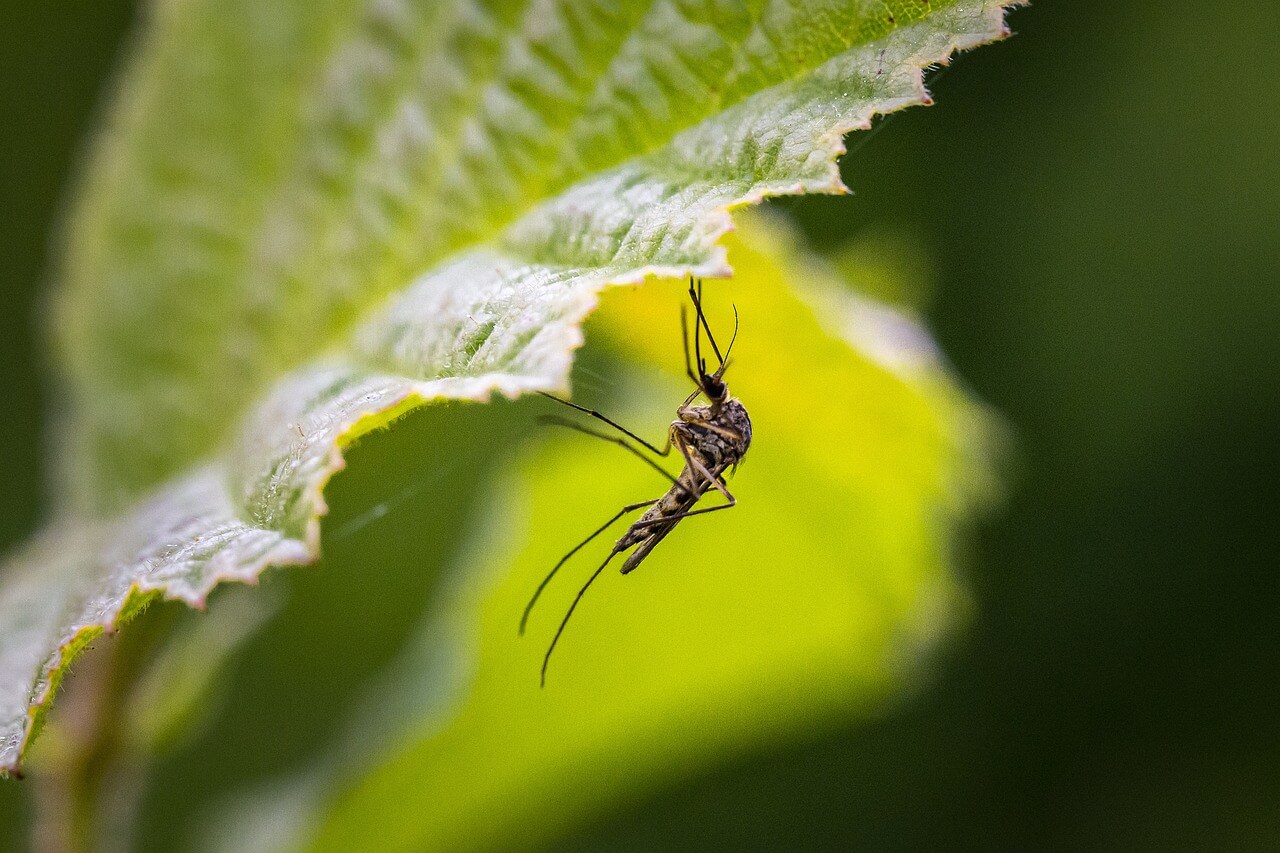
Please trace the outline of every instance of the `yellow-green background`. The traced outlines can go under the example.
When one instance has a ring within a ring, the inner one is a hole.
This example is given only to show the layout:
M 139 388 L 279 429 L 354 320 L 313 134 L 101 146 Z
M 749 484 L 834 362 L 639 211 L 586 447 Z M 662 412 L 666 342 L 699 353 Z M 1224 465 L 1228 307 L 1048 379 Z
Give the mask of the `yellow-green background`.
M 855 136 L 843 169 L 856 197 L 785 203 L 822 251 L 889 233 L 919 244 L 932 260 L 936 287 L 929 313 L 949 356 L 972 387 L 1005 414 L 1017 439 L 1007 504 L 967 546 L 962 564 L 972 600 L 971 622 L 939 655 L 933 680 L 890 710 L 798 745 L 765 742 L 739 762 L 625 804 L 564 844 L 577 849 L 725 846 L 1026 847 L 1273 847 L 1280 842 L 1280 715 L 1277 711 L 1280 593 L 1276 564 L 1280 364 L 1280 171 L 1271 55 L 1279 29 L 1264 3 L 1044 1 L 1011 17 L 1018 37 L 965 58 L 933 83 L 938 106 L 897 116 L 867 143 Z M 9 9 L 0 36 L 0 190 L 5 222 L 0 440 L 10 451 L 0 469 L 0 546 L 18 542 L 39 514 L 38 447 L 45 386 L 33 333 L 44 243 L 90 112 L 132 11 L 126 2 L 98 2 Z M 148 806 L 159 812 L 270 772 L 337 726 L 316 699 L 335 686 L 353 692 L 376 664 L 388 660 L 417 612 L 412 590 L 391 559 L 369 559 L 365 578 L 308 569 L 293 580 L 286 611 L 252 647 L 232 686 L 238 701 L 204 737 L 232 749 L 236 764 L 203 766 L 199 743 L 166 764 Z M 475 425 L 442 411 L 423 413 L 368 452 L 413 454 L 405 473 L 444 469 L 457 497 L 445 505 L 401 505 L 422 520 L 421 539 L 446 538 L 479 499 L 464 483 L 494 457 L 479 447 L 450 458 L 424 436 Z M 352 516 L 389 485 L 361 481 L 358 465 L 334 496 Z M 0 847 L 13 840 L 27 806 L 12 785 L 0 788 Z M 298 698 L 288 706 L 253 701 L 271 694 L 271 671 L 295 672 Z M 395 549 L 371 528 L 332 548 Z M 435 571 L 450 555 L 417 549 L 424 574 Z M 161 847 L 174 829 L 153 821 L 144 840 Z M 494 439 L 516 419 L 494 411 Z

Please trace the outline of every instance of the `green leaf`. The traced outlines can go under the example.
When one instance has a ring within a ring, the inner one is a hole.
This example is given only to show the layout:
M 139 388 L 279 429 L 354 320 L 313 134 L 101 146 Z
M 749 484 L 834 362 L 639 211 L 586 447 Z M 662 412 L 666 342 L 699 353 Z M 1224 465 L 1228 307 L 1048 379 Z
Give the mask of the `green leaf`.
M 728 210 L 777 194 L 843 191 L 834 165 L 845 131 L 866 127 L 875 114 L 926 101 L 920 69 L 1003 34 L 1003 0 L 714 4 L 673 2 L 405 3 L 345 1 L 268 3 L 193 1 L 156 4 L 127 70 L 69 224 L 57 299 L 56 349 L 63 372 L 56 520 L 37 542 L 8 561 L 0 590 L 0 772 L 14 772 L 70 660 L 97 634 L 113 630 L 157 595 L 200 606 L 218 582 L 253 582 L 265 568 L 315 560 L 323 489 L 351 440 L 434 398 L 476 399 L 562 386 L 600 288 L 657 274 L 728 275 L 719 237 L 729 228 Z

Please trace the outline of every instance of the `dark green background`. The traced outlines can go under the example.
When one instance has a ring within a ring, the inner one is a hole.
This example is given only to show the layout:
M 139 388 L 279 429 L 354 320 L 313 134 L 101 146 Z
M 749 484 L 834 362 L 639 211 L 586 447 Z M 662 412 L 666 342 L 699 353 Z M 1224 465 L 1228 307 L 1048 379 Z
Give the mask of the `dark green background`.
M 965 57 L 933 82 L 938 106 L 899 115 L 866 141 L 854 136 L 844 170 L 855 197 L 786 203 L 822 250 L 869 230 L 900 232 L 920 241 L 935 262 L 937 285 L 930 315 L 947 352 L 975 391 L 1004 413 L 1016 437 L 1008 502 L 965 548 L 965 572 L 977 604 L 970 628 L 941 654 L 935 680 L 880 719 L 786 752 L 762 750 L 693 784 L 664 791 L 600 821 L 568 845 L 576 849 L 848 848 L 1280 849 L 1280 388 L 1280 116 L 1273 56 L 1280 32 L 1268 3 L 1044 0 L 1011 16 L 1017 38 Z M 0 32 L 0 198 L 3 202 L 2 376 L 0 547 L 20 541 L 40 515 L 41 402 L 50 391 L 36 344 L 37 293 L 49 233 L 83 136 L 132 14 L 131 3 L 97 1 L 8 8 Z M 273 758 L 284 763 L 327 729 L 305 690 L 359 689 L 361 673 L 390 656 L 444 555 L 431 552 L 412 590 L 392 571 L 370 591 L 324 569 L 299 575 L 285 617 L 257 642 L 234 686 L 240 699 L 270 688 L 270 672 L 324 659 L 322 622 L 349 608 L 393 601 L 371 632 L 330 641 L 328 651 L 362 671 L 314 678 L 295 702 L 263 716 L 240 710 L 163 767 L 145 839 L 157 848 L 175 839 L 162 813 L 182 808 L 179 781 L 206 775 L 202 795 L 285 766 L 232 767 L 209 752 L 238 732 L 239 756 L 273 732 L 285 740 Z M 370 454 L 410 453 L 426 435 L 457 427 L 445 413 L 415 418 Z M 386 484 L 358 483 L 359 459 L 335 498 L 335 512 L 354 514 Z M 18 836 L 24 786 L 0 785 L 0 847 Z M 424 498 L 408 510 L 447 526 L 451 517 Z M 432 470 L 424 450 L 405 470 Z

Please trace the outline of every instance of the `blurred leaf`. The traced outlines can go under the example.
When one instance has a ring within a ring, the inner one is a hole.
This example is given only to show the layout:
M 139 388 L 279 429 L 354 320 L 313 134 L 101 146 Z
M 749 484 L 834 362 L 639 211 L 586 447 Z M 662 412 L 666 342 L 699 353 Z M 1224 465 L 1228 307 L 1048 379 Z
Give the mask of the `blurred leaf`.
M 441 397 L 478 399 L 562 385 L 598 289 L 655 274 L 728 274 L 718 239 L 729 226 L 727 210 L 776 194 L 843 190 L 834 163 L 844 131 L 867 126 L 874 114 L 926 101 L 920 69 L 1003 33 L 1003 1 L 780 3 L 728 9 L 681 3 L 397 3 L 338 0 L 265 4 L 194 2 L 154 5 L 67 230 L 56 334 L 64 381 L 58 522 L 6 566 L 0 596 L 0 772 L 14 771 L 70 660 L 95 637 L 120 625 L 158 595 L 201 606 L 217 582 L 253 582 L 265 568 L 315 560 L 324 483 L 342 464 L 342 447 L 414 407 Z
M 731 299 L 742 313 L 742 329 L 727 380 L 753 414 L 757 440 L 731 487 L 741 503 L 732 511 L 686 522 L 631 576 L 605 573 L 584 601 L 553 660 L 547 690 L 537 690 L 540 657 L 572 596 L 624 527 L 620 524 L 576 556 L 549 587 L 522 639 L 515 626 L 532 588 L 558 558 L 622 505 L 662 493 L 663 479 L 619 449 L 570 432 L 548 432 L 495 487 L 469 555 L 459 560 L 399 663 L 356 704 L 346 735 L 324 746 L 306 771 L 231 798 L 204 838 L 229 850 L 278 849 L 302 842 L 327 812 L 320 846 L 416 849 L 527 849 L 559 837 L 577 821 L 762 743 L 775 744 L 872 711 L 919 677 L 921 658 L 956 617 L 963 597 L 947 567 L 956 525 L 991 496 L 991 424 L 935 359 L 926 333 L 898 314 L 917 334 L 894 338 L 902 356 L 885 361 L 883 340 L 864 350 L 862 314 L 874 304 L 850 291 L 832 270 L 795 248 L 788 233 L 752 217 L 727 243 L 737 274 L 732 285 L 708 282 L 709 315 L 717 330 L 732 323 Z M 623 401 L 615 417 L 656 440 L 686 391 L 676 310 L 679 284 L 609 292 L 587 327 L 596 366 Z
M 137 755 L 150 756 L 173 749 L 193 735 L 199 725 L 214 713 L 221 690 L 225 685 L 233 656 L 274 614 L 278 607 L 278 596 L 267 595 L 255 590 L 235 589 L 221 597 L 216 618 L 200 618 L 174 632 L 131 690 L 122 719 L 128 728 L 122 734 L 129 738 L 128 750 Z

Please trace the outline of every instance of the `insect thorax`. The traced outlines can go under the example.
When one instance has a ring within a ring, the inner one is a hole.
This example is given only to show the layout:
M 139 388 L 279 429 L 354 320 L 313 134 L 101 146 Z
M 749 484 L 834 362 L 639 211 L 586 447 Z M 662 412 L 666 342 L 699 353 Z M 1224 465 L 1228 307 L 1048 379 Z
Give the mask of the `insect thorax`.
M 752 433 L 751 421 L 744 406 L 736 398 L 728 398 L 716 412 L 712 406 L 692 406 L 687 409 L 687 418 L 676 422 L 675 426 L 688 438 L 692 447 L 711 468 L 723 464 L 735 464 L 742 459 L 750 445 Z

